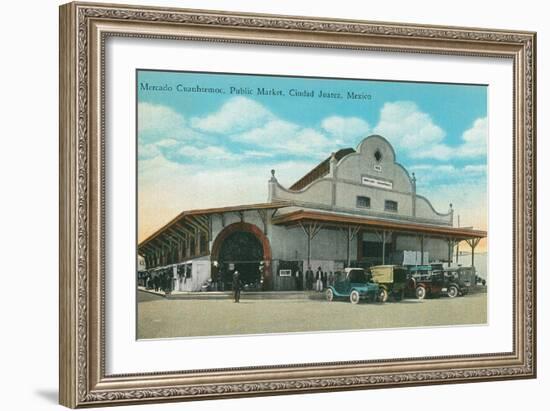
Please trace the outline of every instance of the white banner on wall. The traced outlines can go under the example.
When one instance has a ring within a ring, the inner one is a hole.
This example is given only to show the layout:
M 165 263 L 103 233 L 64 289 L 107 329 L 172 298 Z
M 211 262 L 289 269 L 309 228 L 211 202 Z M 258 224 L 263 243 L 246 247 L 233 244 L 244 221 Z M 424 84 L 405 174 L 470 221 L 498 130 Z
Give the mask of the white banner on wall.
M 365 185 L 380 188 L 391 189 L 393 188 L 393 184 L 391 181 L 383 180 L 371 177 L 366 176 L 362 176 L 362 184 Z

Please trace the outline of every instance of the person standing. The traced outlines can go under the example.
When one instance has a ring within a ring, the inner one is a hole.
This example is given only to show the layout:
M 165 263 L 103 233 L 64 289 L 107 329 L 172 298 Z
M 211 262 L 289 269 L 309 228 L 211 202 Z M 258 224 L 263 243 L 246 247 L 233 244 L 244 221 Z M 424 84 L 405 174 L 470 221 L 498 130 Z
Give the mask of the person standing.
M 233 288 L 234 300 L 235 303 L 239 303 L 240 299 L 241 287 L 240 275 L 238 271 L 233 272 L 233 285 L 232 283 Z
M 295 274 L 296 278 L 295 277 L 296 285 L 296 290 L 298 291 L 302 291 L 303 287 L 303 279 L 301 271 L 298 269 Z
M 308 270 L 306 272 L 306 288 L 308 291 L 313 289 L 313 273 L 311 269 L 311 266 L 308 266 Z
M 319 292 L 322 292 L 323 288 L 323 283 L 322 279 L 323 277 L 323 273 L 321 267 L 319 266 L 316 272 L 315 278 L 316 280 L 315 290 Z

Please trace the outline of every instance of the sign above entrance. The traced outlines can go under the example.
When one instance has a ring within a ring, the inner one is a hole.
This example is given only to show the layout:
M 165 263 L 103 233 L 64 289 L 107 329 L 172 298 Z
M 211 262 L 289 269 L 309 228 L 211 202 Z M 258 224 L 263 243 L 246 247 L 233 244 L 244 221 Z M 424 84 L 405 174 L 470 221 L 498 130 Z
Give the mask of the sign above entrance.
M 376 187 L 380 188 L 391 189 L 393 188 L 393 183 L 390 181 L 382 180 L 375 178 L 366 176 L 362 176 L 362 178 L 361 183 L 364 185 Z

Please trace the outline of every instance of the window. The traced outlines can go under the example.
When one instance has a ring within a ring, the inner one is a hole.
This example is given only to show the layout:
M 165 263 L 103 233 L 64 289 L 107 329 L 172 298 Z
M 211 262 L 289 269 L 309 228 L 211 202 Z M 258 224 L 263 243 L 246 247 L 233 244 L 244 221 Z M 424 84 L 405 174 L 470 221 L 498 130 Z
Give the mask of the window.
M 370 208 L 370 199 L 369 197 L 361 196 L 357 196 L 356 206 L 359 208 Z
M 385 200 L 385 211 L 397 212 L 398 210 L 398 203 L 395 201 L 389 200 Z

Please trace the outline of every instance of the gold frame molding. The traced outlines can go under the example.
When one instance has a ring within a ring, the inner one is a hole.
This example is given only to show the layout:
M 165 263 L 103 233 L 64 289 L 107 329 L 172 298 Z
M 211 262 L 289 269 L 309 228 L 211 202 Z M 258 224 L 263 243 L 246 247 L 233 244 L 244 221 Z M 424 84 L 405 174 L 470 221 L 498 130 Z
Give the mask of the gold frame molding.
M 528 32 L 300 17 L 85 3 L 70 3 L 60 7 L 60 335 L 60 403 L 69 407 L 77 407 L 180 400 L 191 400 L 434 384 L 529 378 L 536 377 L 536 119 L 536 33 Z M 112 36 L 247 43 L 263 45 L 297 46 L 507 58 L 513 60 L 514 118 L 514 257 L 513 352 L 475 355 L 240 368 L 126 375 L 106 375 L 104 364 L 104 178 L 104 40 Z

